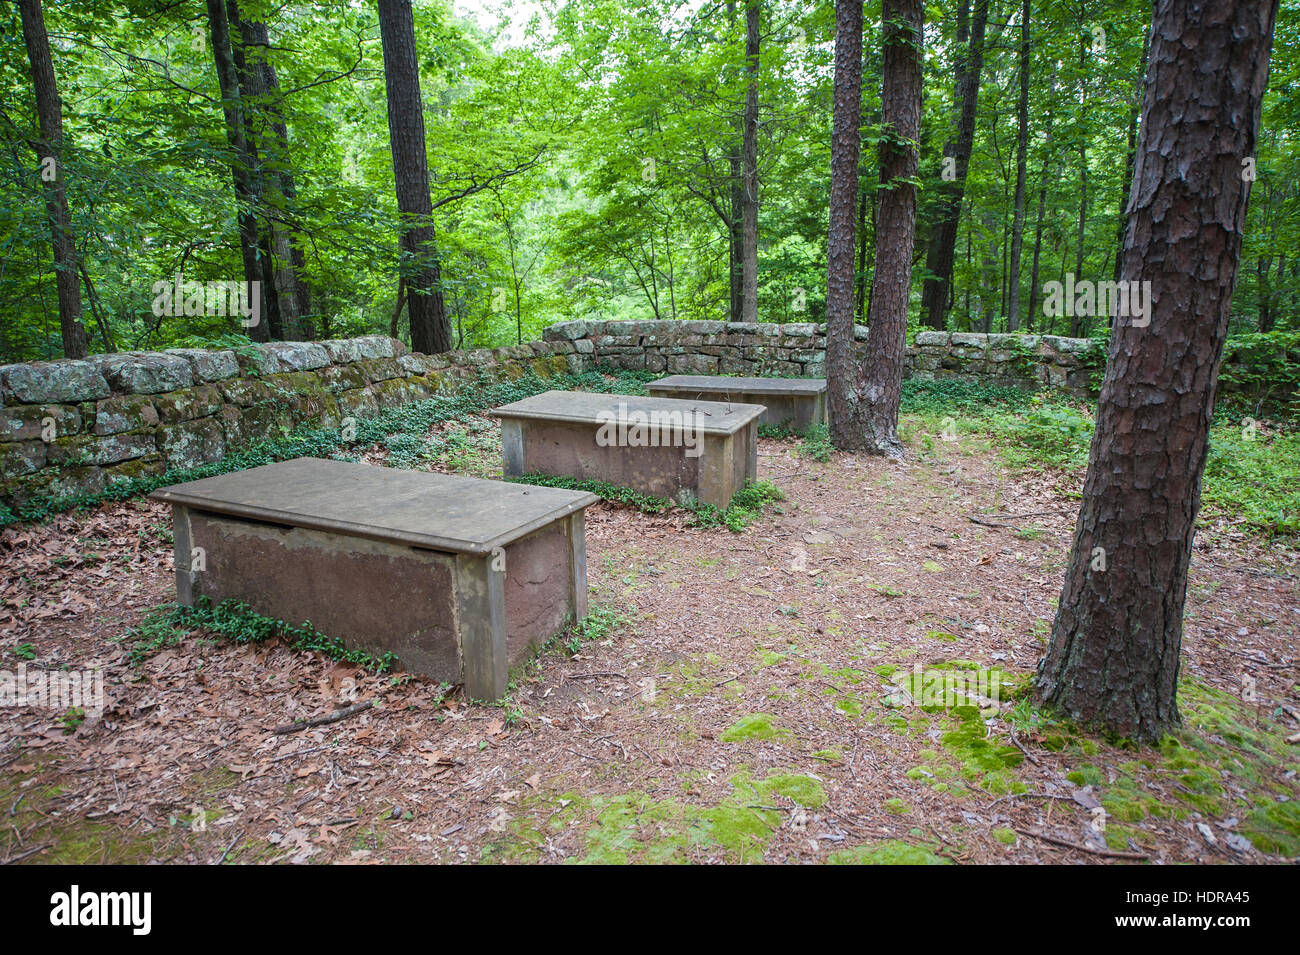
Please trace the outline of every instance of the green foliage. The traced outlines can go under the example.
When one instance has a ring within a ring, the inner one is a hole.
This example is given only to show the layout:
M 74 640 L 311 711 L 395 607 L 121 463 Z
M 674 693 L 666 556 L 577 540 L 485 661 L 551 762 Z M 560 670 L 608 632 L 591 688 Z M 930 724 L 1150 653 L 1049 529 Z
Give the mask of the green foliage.
M 951 382 L 908 382 L 904 382 L 904 409 L 918 415 L 931 428 L 954 427 L 960 431 L 994 436 L 1002 459 L 1015 469 L 1082 470 L 1087 464 L 1094 423 L 1083 405 L 1056 394 L 1036 394 Z M 1300 486 L 1300 431 L 1290 422 L 1272 422 L 1229 416 L 1220 408 L 1220 418 L 1212 426 L 1202 492 L 1201 521 L 1230 520 L 1269 534 L 1300 535 L 1300 500 L 1294 490 Z
M 1014 443 L 1008 451 L 1008 459 L 1017 464 L 1063 468 L 1086 467 L 1093 428 L 1092 420 L 1080 412 L 1077 407 L 1065 403 L 1042 402 L 1023 415 L 997 417 L 994 422 L 995 429 Z
M 154 608 L 137 627 L 132 628 L 122 637 L 129 649 L 133 663 L 137 664 L 153 653 L 176 644 L 187 635 L 199 631 L 215 634 L 236 644 L 260 644 L 272 639 L 283 639 L 295 650 L 316 652 L 336 660 L 358 666 L 376 673 L 388 672 L 397 659 L 390 651 L 377 657 L 367 652 L 346 646 L 341 640 L 319 633 L 309 622 L 293 625 L 255 613 L 244 603 L 227 599 L 214 607 L 208 598 L 200 597 L 192 607 L 178 604 L 167 604 Z
M 1300 431 L 1244 427 L 1238 423 L 1226 422 L 1211 429 L 1202 495 L 1202 516 L 1244 524 L 1271 534 L 1300 535 Z
M 628 623 L 628 617 L 612 607 L 595 605 L 590 607 L 586 616 L 569 628 L 563 639 L 564 648 L 571 654 L 577 654 L 585 643 L 604 641 Z
M 800 453 L 818 462 L 823 463 L 830 461 L 834 449 L 831 440 L 828 426 L 824 424 L 817 424 L 809 428 L 801 443 Z
M 1225 358 L 1220 371 L 1219 392 L 1229 408 L 1257 413 L 1261 410 L 1273 410 L 1300 419 L 1300 330 L 1274 330 L 1266 333 L 1244 333 L 1230 337 L 1225 347 Z
M 901 399 L 901 410 L 906 413 L 923 414 L 949 414 L 957 412 L 984 414 L 993 409 L 1020 410 L 1032 406 L 1034 394 L 1012 388 L 970 383 L 950 379 L 936 380 L 907 379 L 902 382 Z

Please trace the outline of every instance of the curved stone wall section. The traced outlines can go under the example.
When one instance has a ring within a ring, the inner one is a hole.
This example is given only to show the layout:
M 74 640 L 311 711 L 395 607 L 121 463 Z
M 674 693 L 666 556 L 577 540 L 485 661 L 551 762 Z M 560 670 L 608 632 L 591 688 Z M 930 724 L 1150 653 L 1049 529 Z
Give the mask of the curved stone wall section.
M 614 367 L 672 374 L 772 375 L 792 377 L 825 377 L 825 324 L 763 324 L 710 321 L 572 321 L 551 326 L 543 332 L 546 342 L 571 342 L 579 354 Z M 905 357 L 905 376 L 921 379 L 952 379 L 1032 390 L 1058 389 L 1084 399 L 1093 396 L 1093 370 L 1104 365 L 1104 351 L 1096 341 L 1052 336 L 920 332 Z M 867 335 L 866 326 L 855 326 L 855 348 L 861 358 Z
M 446 393 L 482 373 L 495 380 L 518 378 L 531 370 L 544 377 L 585 367 L 573 342 L 540 342 L 522 346 L 454 352 L 433 356 L 411 353 L 396 339 L 377 337 L 318 342 L 279 342 L 229 350 L 180 349 L 100 355 L 86 359 L 0 366 L 0 504 L 11 505 L 34 499 L 103 492 L 112 482 L 198 466 L 302 427 L 337 428 L 345 417 L 363 418 L 438 393 Z

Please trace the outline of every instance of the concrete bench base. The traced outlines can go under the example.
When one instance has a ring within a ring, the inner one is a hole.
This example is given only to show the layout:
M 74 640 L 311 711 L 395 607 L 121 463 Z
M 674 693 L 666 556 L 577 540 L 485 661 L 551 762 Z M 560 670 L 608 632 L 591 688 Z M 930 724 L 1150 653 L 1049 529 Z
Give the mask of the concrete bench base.
M 295 624 L 309 620 L 318 631 L 375 654 L 393 652 L 403 669 L 441 682 L 462 683 L 472 699 L 496 700 L 506 693 L 509 667 L 525 660 L 535 648 L 587 612 L 587 595 L 583 509 L 598 499 L 589 494 L 311 459 L 300 459 L 163 489 L 152 496 L 173 506 L 178 601 L 190 605 L 201 595 L 213 601 L 239 599 L 259 613 Z
M 650 395 L 658 397 L 718 401 L 732 401 L 763 405 L 766 409 L 760 422 L 763 426 L 786 427 L 803 434 L 815 425 L 827 423 L 826 400 L 826 383 L 824 379 L 792 379 L 673 375 L 649 383 L 646 387 Z
M 726 509 L 735 493 L 757 476 L 757 424 L 762 406 L 649 398 L 623 395 L 552 391 L 492 410 L 501 419 L 504 471 L 507 477 L 537 473 L 604 482 L 629 488 L 648 495 L 679 500 L 688 498 Z

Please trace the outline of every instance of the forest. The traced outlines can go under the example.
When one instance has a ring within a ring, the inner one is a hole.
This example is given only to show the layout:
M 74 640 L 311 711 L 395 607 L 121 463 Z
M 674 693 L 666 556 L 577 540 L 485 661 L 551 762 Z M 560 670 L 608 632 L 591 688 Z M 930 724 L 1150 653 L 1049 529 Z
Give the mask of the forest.
M 1300 0 L 487 0 L 0 0 L 0 559 L 0 665 L 0 726 L 0 804 L 11 807 L 0 862 L 1017 863 L 1270 863 L 1300 860 L 1300 550 L 1300 92 Z
M 0 207 L 0 359 L 45 360 L 78 353 L 77 332 L 61 328 L 60 278 L 91 352 L 394 333 L 423 351 L 529 342 L 552 322 L 576 318 L 724 319 L 767 322 L 824 322 L 835 13 L 831 2 L 543 2 L 501 12 L 457 13 L 443 0 L 417 1 L 405 40 L 385 52 L 378 4 L 70 0 L 43 6 L 50 89 L 35 85 L 23 28 L 42 5 L 25 0 L 0 8 L 0 130 L 6 153 Z M 923 85 L 909 328 L 1106 336 L 1106 323 L 1051 307 L 1049 283 L 1118 280 L 1125 207 L 1133 174 L 1150 9 L 1138 0 L 966 0 L 926 4 L 921 62 Z M 1250 201 L 1230 331 L 1279 354 L 1295 347 L 1300 271 L 1296 184 L 1296 7 L 1285 1 L 1279 14 Z M 865 323 L 873 276 L 882 59 L 880 3 L 865 4 L 854 317 Z M 256 325 L 229 309 L 184 307 L 185 287 L 262 278 Z M 66 251 L 55 256 L 46 201 L 56 184 L 66 206 Z

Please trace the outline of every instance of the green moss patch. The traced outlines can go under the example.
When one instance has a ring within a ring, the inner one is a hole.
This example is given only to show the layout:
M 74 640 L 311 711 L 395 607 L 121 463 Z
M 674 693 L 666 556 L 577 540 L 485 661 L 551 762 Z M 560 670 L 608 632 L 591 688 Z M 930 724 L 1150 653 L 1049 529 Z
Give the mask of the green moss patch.
M 775 724 L 772 714 L 759 713 L 742 717 L 724 731 L 718 739 L 728 743 L 756 739 L 764 740 L 789 737 L 793 735 L 791 731 Z
M 951 860 L 944 858 L 925 848 L 896 840 L 885 840 L 839 851 L 828 856 L 826 862 L 835 865 L 952 865 Z

